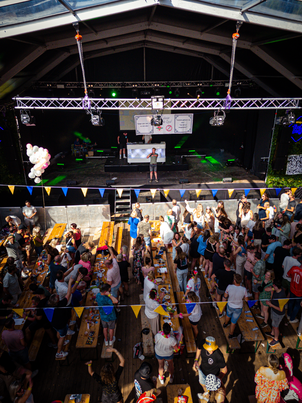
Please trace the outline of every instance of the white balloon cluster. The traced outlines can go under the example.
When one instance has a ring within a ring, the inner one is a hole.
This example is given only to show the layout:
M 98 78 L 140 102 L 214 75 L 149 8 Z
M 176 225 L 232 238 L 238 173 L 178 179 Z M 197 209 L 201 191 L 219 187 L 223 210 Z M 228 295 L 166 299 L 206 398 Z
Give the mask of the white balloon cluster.
M 48 151 L 48 150 L 41 147 L 35 146 L 30 145 L 32 144 L 28 144 L 26 145 L 27 149 L 27 156 L 29 156 L 29 158 L 30 162 L 35 165 L 31 168 L 31 170 L 29 174 L 28 173 L 29 178 L 34 179 L 34 182 L 38 184 L 42 181 L 41 180 L 40 176 L 44 173 L 45 169 L 49 166 L 50 162 L 49 163 L 51 156 Z

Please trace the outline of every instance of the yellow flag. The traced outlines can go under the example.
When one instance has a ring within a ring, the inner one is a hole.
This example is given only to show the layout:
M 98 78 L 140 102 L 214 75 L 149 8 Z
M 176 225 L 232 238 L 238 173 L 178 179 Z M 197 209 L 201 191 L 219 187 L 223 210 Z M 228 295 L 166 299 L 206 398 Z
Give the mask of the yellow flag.
M 84 307 L 74 307 L 74 309 L 78 317 L 80 318 L 84 309 Z
M 13 185 L 8 185 L 8 187 L 12 194 L 14 194 L 14 192 L 15 186 Z
M 150 189 L 150 190 L 152 197 L 153 199 L 156 193 L 156 189 Z
M 201 193 L 201 189 L 196 189 L 195 192 L 196 190 L 196 195 L 198 199 Z
M 228 189 L 228 194 L 229 198 L 231 198 L 234 191 L 234 189 Z
M 154 312 L 158 313 L 163 316 L 167 316 L 168 315 L 168 311 L 167 313 L 161 305 L 157 307 L 154 311 Z
M 85 197 L 86 197 L 88 189 L 89 188 L 81 188 L 82 192 L 84 196 Z
M 19 315 L 21 318 L 23 315 L 24 309 L 13 309 L 13 311 Z
M 141 308 L 141 305 L 131 305 L 131 307 L 136 317 L 137 318 Z
M 121 198 L 123 191 L 123 189 L 116 189 L 118 193 L 119 197 L 120 198 Z
M 225 306 L 226 306 L 227 302 L 228 301 L 224 301 L 220 302 L 217 302 L 217 305 L 219 309 L 220 313 L 222 313 Z
M 283 310 L 284 305 L 288 303 L 287 302 L 290 300 L 288 299 L 279 299 L 278 301 L 280 309 Z
M 51 191 L 51 187 L 45 187 L 45 189 L 49 197 Z
M 266 190 L 267 189 L 260 189 L 260 192 L 261 198 L 262 196 Z
M 292 194 L 294 195 L 297 189 L 298 188 L 291 188 Z
M 163 189 L 165 197 L 167 198 L 168 195 L 170 190 L 168 189 Z

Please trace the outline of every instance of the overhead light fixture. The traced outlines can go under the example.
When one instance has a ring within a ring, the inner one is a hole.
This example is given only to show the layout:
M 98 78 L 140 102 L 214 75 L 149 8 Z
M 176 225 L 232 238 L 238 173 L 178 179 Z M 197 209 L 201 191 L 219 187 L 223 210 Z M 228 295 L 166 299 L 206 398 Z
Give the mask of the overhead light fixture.
M 159 114 L 155 115 L 154 115 L 151 120 L 151 125 L 157 127 L 162 126 L 163 122 L 162 116 Z
M 91 98 L 95 98 L 95 94 L 94 90 L 90 89 L 88 92 L 88 97 Z
M 95 110 L 91 112 L 91 122 L 93 126 L 101 126 L 101 127 L 105 125 L 105 121 L 103 117 L 101 115 L 102 112 L 97 110 Z
M 196 92 L 196 98 L 199 99 L 202 95 L 202 90 L 201 89 L 197 89 Z
M 157 110 L 164 109 L 164 96 L 152 96 L 151 99 L 151 106 L 153 110 Z
M 36 125 L 35 119 L 33 115 L 31 115 L 31 112 L 27 110 L 20 110 L 20 117 L 21 123 L 27 126 L 36 126 Z
M 222 126 L 224 123 L 226 115 L 224 111 L 224 110 L 219 109 L 219 110 L 214 112 L 214 116 L 210 118 L 209 123 L 212 126 Z
M 241 87 L 237 87 L 234 91 L 234 94 L 236 98 L 239 98 L 241 95 Z
M 293 124 L 296 122 L 295 114 L 291 111 L 286 111 L 285 116 L 279 117 L 276 120 L 276 124 L 286 126 Z

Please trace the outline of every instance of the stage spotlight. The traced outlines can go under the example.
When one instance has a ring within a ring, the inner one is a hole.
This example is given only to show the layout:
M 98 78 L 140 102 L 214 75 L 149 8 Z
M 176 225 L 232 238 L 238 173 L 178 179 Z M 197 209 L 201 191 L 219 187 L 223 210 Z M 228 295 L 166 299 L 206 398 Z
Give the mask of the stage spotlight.
M 296 120 L 295 115 L 292 111 L 286 111 L 285 116 L 279 117 L 276 120 L 276 124 L 286 126 L 290 125 L 295 123 Z
M 88 95 L 89 98 L 95 98 L 95 94 L 94 90 L 89 90 Z
M 156 127 L 161 126 L 162 126 L 163 122 L 163 120 L 161 116 L 162 115 L 157 114 L 159 115 L 154 115 L 151 120 L 151 125 Z
M 219 110 L 214 112 L 214 117 L 211 117 L 209 121 L 210 125 L 213 126 L 222 126 L 224 124 L 225 118 L 226 116 L 224 111 L 220 109 Z
M 115 98 L 117 95 L 117 91 L 116 90 L 112 90 L 111 93 L 111 97 Z
M 93 126 L 101 126 L 101 127 L 105 125 L 105 121 L 103 117 L 101 115 L 102 112 L 97 110 L 93 110 L 91 114 L 91 122 Z
M 196 92 L 196 98 L 199 99 L 202 95 L 202 90 L 201 89 L 197 89 Z
M 157 110 L 164 109 L 164 96 L 152 96 L 151 99 L 151 105 L 153 110 Z
M 30 112 L 26 110 L 20 110 L 20 115 L 21 123 L 25 125 L 30 125 L 31 121 L 31 119 Z

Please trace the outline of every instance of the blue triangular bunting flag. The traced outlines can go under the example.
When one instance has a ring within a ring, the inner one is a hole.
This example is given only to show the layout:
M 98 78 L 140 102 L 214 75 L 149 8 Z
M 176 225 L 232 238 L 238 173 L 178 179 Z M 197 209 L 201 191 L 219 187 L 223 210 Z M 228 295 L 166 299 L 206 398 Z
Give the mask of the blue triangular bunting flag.
M 138 198 L 140 191 L 140 189 L 135 189 L 134 192 L 135 190 L 135 194 L 137 198 Z
M 246 198 L 248 194 L 249 194 L 250 190 L 251 189 L 244 189 L 244 193 Z
M 33 189 L 33 187 L 31 186 L 27 186 L 28 192 L 29 190 L 30 195 L 32 195 Z
M 104 311 L 106 315 L 112 314 L 111 313 L 113 309 L 113 306 L 102 306 L 102 308 Z
M 251 300 L 247 302 L 249 303 L 248 304 L 249 308 L 250 308 L 256 304 L 254 303 L 258 302 L 255 300 Z
M 54 308 L 46 308 L 45 307 L 44 312 L 46 316 L 50 323 L 52 320 L 54 312 Z
M 212 189 L 212 193 L 213 197 L 215 197 L 217 193 L 218 190 L 216 190 Z
M 184 189 L 179 189 L 180 194 L 181 198 L 182 198 L 185 193 L 186 190 Z
M 68 191 L 68 188 L 64 188 L 66 187 L 62 188 L 62 190 L 64 194 L 64 196 L 66 196 Z
M 275 188 L 276 194 L 278 196 L 281 190 L 281 188 Z
M 104 197 L 104 195 L 105 189 L 101 188 L 98 189 L 102 198 Z
M 192 313 L 192 312 L 196 305 L 196 303 L 187 303 L 185 304 L 187 309 L 188 314 Z

